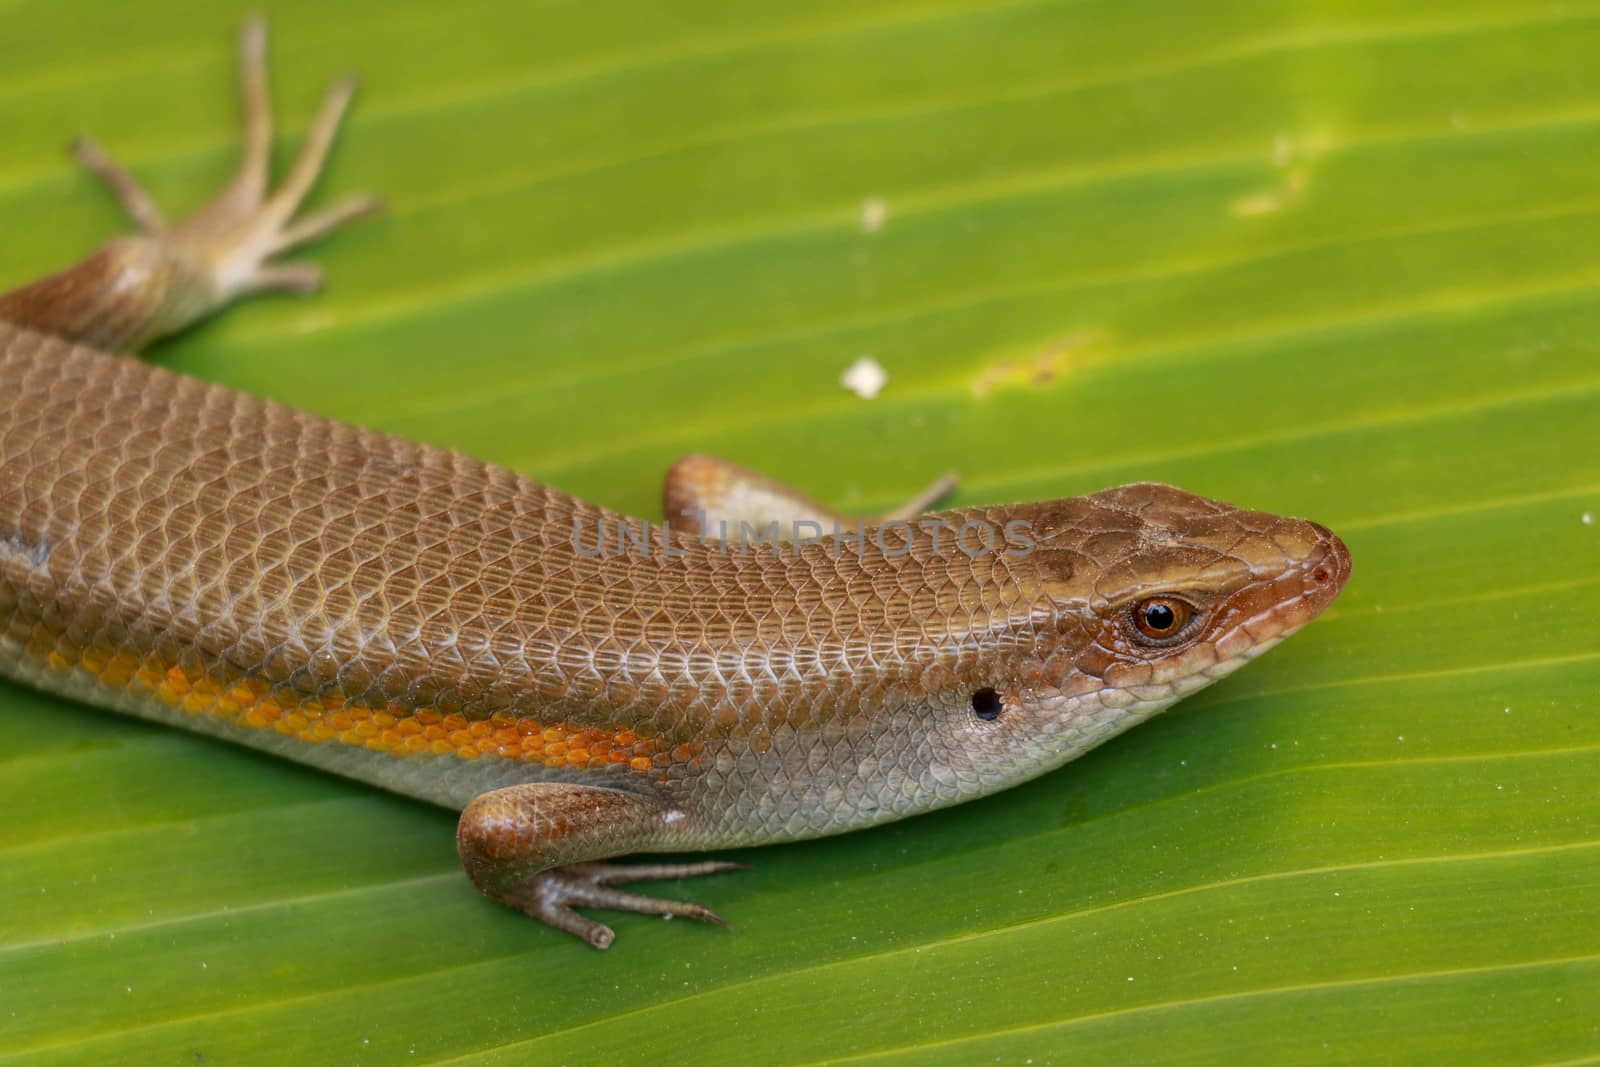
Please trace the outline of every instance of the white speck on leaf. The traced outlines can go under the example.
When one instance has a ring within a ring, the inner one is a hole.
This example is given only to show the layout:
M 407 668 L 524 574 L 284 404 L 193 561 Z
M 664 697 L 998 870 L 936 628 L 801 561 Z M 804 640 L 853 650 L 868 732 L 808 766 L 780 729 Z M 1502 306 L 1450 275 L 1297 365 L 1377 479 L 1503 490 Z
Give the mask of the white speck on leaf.
M 292 328 L 297 335 L 307 335 L 322 332 L 336 325 L 338 321 L 337 317 L 326 312 L 311 312 L 300 315 L 293 323 Z
M 1275 137 L 1271 156 L 1273 165 L 1280 167 L 1284 167 L 1290 164 L 1295 158 L 1297 154 L 1297 146 L 1294 138 L 1287 133 L 1281 133 Z
M 1230 202 L 1228 209 L 1235 218 L 1244 218 L 1274 214 L 1292 206 L 1308 189 L 1315 161 L 1331 148 L 1331 140 L 1326 134 L 1315 131 L 1279 132 L 1273 139 L 1268 156 L 1271 166 L 1282 175 L 1276 186 L 1242 196 Z
M 1230 206 L 1231 215 L 1242 218 L 1276 214 L 1294 201 L 1303 193 L 1308 183 L 1308 171 L 1302 166 L 1287 171 L 1283 182 L 1276 188 L 1238 198 Z
M 1587 526 L 1593 526 L 1595 521 L 1595 516 L 1593 512 L 1584 512 L 1580 518 L 1582 523 Z
M 864 399 L 873 399 L 882 391 L 888 380 L 887 372 L 872 356 L 864 356 L 857 359 L 842 375 L 840 381 L 843 387 Z
M 879 197 L 870 197 L 863 203 L 860 218 L 860 224 L 863 232 L 870 234 L 879 232 L 886 222 L 888 211 L 887 201 Z

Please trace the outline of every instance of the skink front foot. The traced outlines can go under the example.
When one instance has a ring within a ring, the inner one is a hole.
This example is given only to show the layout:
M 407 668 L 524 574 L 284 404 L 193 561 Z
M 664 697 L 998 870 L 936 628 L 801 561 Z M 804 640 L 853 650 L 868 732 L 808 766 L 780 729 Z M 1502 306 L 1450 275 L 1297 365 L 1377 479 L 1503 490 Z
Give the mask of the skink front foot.
M 599 950 L 607 948 L 614 941 L 614 932 L 609 926 L 576 913 L 573 907 L 594 907 L 668 917 L 684 917 L 725 927 L 729 924 L 709 908 L 690 902 L 656 898 L 613 888 L 619 884 L 637 881 L 678 879 L 741 869 L 744 865 L 720 860 L 689 864 L 619 865 L 592 863 L 568 865 L 536 874 L 525 889 L 504 897 L 505 901 L 553 927 L 575 935 Z
M 617 865 L 595 861 L 640 850 L 669 851 L 674 845 L 675 827 L 683 825 L 683 814 L 649 797 L 611 787 L 551 782 L 512 786 L 480 795 L 463 811 L 457 830 L 458 851 L 469 877 L 486 895 L 603 950 L 615 940 L 612 928 L 574 912 L 575 907 L 597 907 L 728 925 L 711 910 L 695 903 L 659 899 L 614 888 L 628 882 L 688 878 L 738 869 L 744 865 L 722 861 Z

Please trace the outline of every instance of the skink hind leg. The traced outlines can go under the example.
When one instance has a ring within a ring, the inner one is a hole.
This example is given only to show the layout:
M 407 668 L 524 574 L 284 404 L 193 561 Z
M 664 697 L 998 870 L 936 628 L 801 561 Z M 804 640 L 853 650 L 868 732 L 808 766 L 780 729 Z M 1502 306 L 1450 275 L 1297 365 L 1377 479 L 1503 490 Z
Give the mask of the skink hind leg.
M 277 193 L 268 194 L 272 123 L 265 71 L 265 24 L 253 17 L 243 27 L 240 43 L 245 135 L 243 159 L 237 176 L 222 194 L 181 224 L 172 227 L 137 181 L 92 140 L 79 139 L 72 150 L 79 161 L 108 186 L 140 232 L 114 240 L 67 270 L 0 297 L 0 318 L 113 351 L 135 351 L 157 338 L 174 332 L 242 296 L 271 291 L 309 292 L 320 284 L 320 272 L 310 264 L 282 264 L 276 258 L 380 207 L 376 197 L 361 195 L 298 219 L 295 214 L 318 177 L 355 87 L 352 80 L 339 81 L 328 93 L 301 152 Z
M 909 519 L 927 511 L 956 488 L 955 474 L 943 475 L 902 506 L 880 516 L 862 518 L 846 516 L 773 479 L 720 457 L 697 454 L 681 458 L 669 471 L 663 488 L 665 520 L 672 529 L 712 538 L 737 538 L 746 526 L 754 534 L 776 522 L 780 540 L 795 540 L 799 524 L 813 524 L 818 536 L 832 533 L 836 526 L 843 531 L 853 531 L 859 525 Z M 813 533 L 813 526 L 801 526 L 797 535 Z
M 273 258 L 315 240 L 357 218 L 378 210 L 382 203 L 373 195 L 357 195 L 297 220 L 295 216 L 319 176 L 355 90 L 354 78 L 341 79 L 328 91 L 301 150 L 278 191 L 269 196 L 272 121 L 265 66 L 265 22 L 258 16 L 248 20 L 241 33 L 240 58 L 245 134 L 243 157 L 236 179 L 222 194 L 172 231 L 172 240 L 204 263 L 218 294 L 218 305 L 240 295 L 273 290 L 307 292 L 320 285 L 320 272 L 310 264 L 276 264 Z
M 598 907 L 671 917 L 679 916 L 726 926 L 721 917 L 694 903 L 658 899 L 613 888 L 626 882 L 693 877 L 735 869 L 743 865 L 718 861 L 677 864 L 616 865 L 592 861 L 670 844 L 675 821 L 682 816 L 651 799 L 611 789 L 559 783 L 538 783 L 496 790 L 478 797 L 462 813 L 457 832 L 458 851 L 469 877 L 486 895 L 604 950 L 615 939 L 611 928 L 576 913 L 573 907 Z

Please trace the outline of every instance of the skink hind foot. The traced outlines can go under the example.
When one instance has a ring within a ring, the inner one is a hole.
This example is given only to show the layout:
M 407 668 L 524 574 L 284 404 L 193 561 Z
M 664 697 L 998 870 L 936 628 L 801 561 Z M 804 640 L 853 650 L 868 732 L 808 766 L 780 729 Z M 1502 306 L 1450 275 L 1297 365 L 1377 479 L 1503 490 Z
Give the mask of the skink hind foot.
M 297 211 L 318 177 L 355 87 L 352 81 L 339 82 L 328 94 L 299 155 L 277 192 L 269 191 L 272 122 L 266 84 L 264 23 L 258 18 L 247 21 L 240 40 L 245 132 L 243 158 L 238 174 L 223 193 L 187 220 L 172 226 L 134 177 L 91 140 L 79 139 L 72 148 L 78 161 L 109 188 L 139 231 L 115 238 L 69 268 L 0 296 L 0 320 L 113 352 L 134 353 L 245 295 L 275 291 L 307 292 L 320 286 L 321 272 L 311 264 L 278 262 L 278 257 L 379 208 L 378 199 L 363 194 L 297 218 Z
M 329 90 L 301 151 L 278 191 L 269 195 L 273 124 L 265 70 L 266 34 L 264 19 L 254 17 L 246 21 L 239 40 L 245 135 L 242 164 L 232 183 L 210 203 L 176 226 L 169 226 L 156 204 L 134 178 L 91 139 L 78 138 L 72 152 L 82 165 L 106 184 L 140 231 L 180 254 L 205 288 L 203 314 L 243 295 L 273 291 L 310 292 L 320 286 L 321 272 L 311 264 L 278 264 L 276 257 L 318 239 L 356 219 L 380 210 L 381 202 L 375 195 L 357 195 L 301 218 L 294 217 L 322 171 L 335 136 L 355 90 L 355 79 L 342 79 Z

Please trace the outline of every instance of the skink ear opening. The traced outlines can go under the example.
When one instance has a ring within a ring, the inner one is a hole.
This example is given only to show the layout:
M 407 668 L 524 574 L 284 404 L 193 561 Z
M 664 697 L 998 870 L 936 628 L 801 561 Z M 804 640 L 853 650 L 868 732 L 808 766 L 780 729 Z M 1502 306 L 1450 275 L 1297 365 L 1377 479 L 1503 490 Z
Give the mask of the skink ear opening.
M 999 693 L 993 687 L 984 687 L 977 690 L 972 694 L 971 703 L 974 714 L 980 719 L 987 721 L 993 721 L 998 719 L 1003 709 L 1003 701 Z

